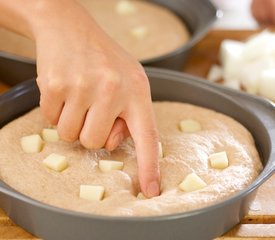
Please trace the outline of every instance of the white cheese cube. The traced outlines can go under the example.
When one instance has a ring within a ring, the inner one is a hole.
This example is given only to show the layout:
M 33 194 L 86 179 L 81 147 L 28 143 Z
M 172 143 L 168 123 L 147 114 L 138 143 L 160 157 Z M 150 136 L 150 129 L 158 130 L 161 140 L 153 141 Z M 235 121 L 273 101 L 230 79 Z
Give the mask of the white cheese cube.
M 180 183 L 179 188 L 184 191 L 187 192 L 195 191 L 203 188 L 208 185 L 199 177 L 199 176 L 194 173 L 190 173 L 192 174 L 188 174 L 182 182 Z
M 269 69 L 271 70 L 266 70 L 262 72 L 260 76 L 259 87 L 259 93 L 260 95 L 268 98 L 274 101 L 275 101 L 275 69 Z
M 158 146 L 159 158 L 163 158 L 164 156 L 163 152 L 162 143 L 160 142 L 158 142 Z
M 64 170 L 68 167 L 68 163 L 65 156 L 53 153 L 48 156 L 48 157 L 43 160 L 43 164 L 49 168 L 56 171 L 60 172 Z
M 137 199 L 144 200 L 147 198 L 142 194 L 144 193 L 140 192 L 139 192 L 137 196 Z
M 103 199 L 104 194 L 105 190 L 103 186 L 85 185 L 81 185 L 80 188 L 80 198 L 87 200 L 94 201 L 99 201 Z
M 25 136 L 21 138 L 21 146 L 24 152 L 29 153 L 37 153 L 41 151 L 43 146 L 43 142 L 40 136 L 41 135 L 35 134 L 33 135 Z
M 133 3 L 130 2 L 132 1 L 122 0 L 120 1 L 116 4 L 116 12 L 121 15 L 125 15 L 132 14 L 136 11 L 136 8 Z
M 99 169 L 103 172 L 108 172 L 112 170 L 122 170 L 124 165 L 124 163 L 122 162 L 110 160 L 100 160 L 99 163 Z
M 186 119 L 188 120 L 183 120 L 179 123 L 179 127 L 182 132 L 188 133 L 192 133 L 197 132 L 202 130 L 202 128 L 199 122 L 196 121 L 191 119 Z
M 224 168 L 228 167 L 229 164 L 226 152 L 222 151 L 224 152 L 215 153 L 210 155 L 209 158 L 210 164 L 212 168 L 220 169 L 224 169 Z
M 144 39 L 148 32 L 146 27 L 142 26 L 137 26 L 139 27 L 135 27 L 130 30 L 131 33 L 135 38 L 140 39 Z
M 59 140 L 59 136 L 57 131 L 56 129 L 44 128 L 42 131 L 42 137 L 44 141 L 49 142 L 57 142 Z

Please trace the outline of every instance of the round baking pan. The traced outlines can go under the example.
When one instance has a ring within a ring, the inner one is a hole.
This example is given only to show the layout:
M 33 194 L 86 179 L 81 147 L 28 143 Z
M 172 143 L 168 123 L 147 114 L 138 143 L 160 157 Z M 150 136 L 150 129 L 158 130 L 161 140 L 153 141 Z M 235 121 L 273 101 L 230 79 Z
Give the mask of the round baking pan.
M 186 102 L 213 109 L 228 115 L 240 122 L 253 134 L 264 168 L 255 181 L 246 188 L 226 200 L 211 206 L 187 212 L 161 216 L 145 217 L 108 217 L 69 211 L 44 204 L 19 193 L 0 181 L 0 207 L 4 209 L 13 221 L 35 235 L 45 239 L 58 240 L 62 239 L 71 240 L 79 239 L 86 240 L 90 239 L 99 240 L 142 240 L 146 239 L 155 240 L 177 240 L 181 239 L 196 240 L 200 239 L 207 240 L 221 235 L 237 224 L 248 211 L 249 205 L 253 199 L 257 188 L 275 172 L 275 107 L 272 103 L 265 100 L 218 86 L 212 86 L 207 82 L 191 76 L 167 70 L 148 68 L 146 70 L 150 80 L 152 95 L 154 100 L 164 100 Z M 20 84 L 4 94 L 0 96 L 0 127 L 38 105 L 39 101 L 39 92 L 34 80 L 30 80 Z
M 168 0 L 146 0 L 163 6 L 172 10 L 186 25 L 191 34 L 190 40 L 179 48 L 167 54 L 154 58 L 142 61 L 140 62 L 145 66 L 151 66 L 178 70 L 182 70 L 185 60 L 186 60 L 191 49 L 209 30 L 212 24 L 216 19 L 216 10 L 209 0 Z M 13 85 L 36 76 L 36 70 L 35 61 L 27 58 L 21 57 L 6 53 L 0 51 L 0 80 L 12 85 Z
M 217 15 L 217 10 L 209 0 L 168 0 L 147 0 L 163 6 L 173 11 L 186 25 L 191 35 L 190 40 L 179 48 L 167 54 L 154 58 L 142 61 L 141 62 L 144 66 L 148 66 L 157 67 L 176 70 L 182 70 L 184 64 L 192 47 L 200 40 L 201 40 L 209 30 L 213 23 L 216 19 Z

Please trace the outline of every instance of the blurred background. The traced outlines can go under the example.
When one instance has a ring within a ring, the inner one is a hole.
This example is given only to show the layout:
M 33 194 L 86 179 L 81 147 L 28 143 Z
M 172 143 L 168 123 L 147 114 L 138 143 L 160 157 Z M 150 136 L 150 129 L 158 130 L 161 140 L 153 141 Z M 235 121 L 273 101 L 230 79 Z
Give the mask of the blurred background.
M 245 29 L 256 29 L 258 28 L 258 24 L 253 17 L 251 13 L 251 9 L 250 8 L 252 0 L 211 0 L 214 5 L 219 9 L 221 9 L 223 13 L 223 17 L 218 20 L 214 25 L 214 28 L 219 29 L 240 29 L 238 30 Z

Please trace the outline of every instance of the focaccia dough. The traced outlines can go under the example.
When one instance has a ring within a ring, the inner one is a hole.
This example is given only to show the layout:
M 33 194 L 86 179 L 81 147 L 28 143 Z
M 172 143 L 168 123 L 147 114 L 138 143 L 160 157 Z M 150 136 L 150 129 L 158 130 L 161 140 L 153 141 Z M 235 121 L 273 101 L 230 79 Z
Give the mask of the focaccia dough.
M 121 15 L 116 12 L 116 6 L 121 0 L 78 0 L 88 11 L 103 29 L 110 36 L 131 54 L 139 60 L 146 60 L 160 56 L 171 52 L 184 45 L 189 40 L 190 36 L 189 32 L 183 21 L 181 19 L 168 9 L 148 1 L 134 0 L 130 1 L 136 10 L 132 14 Z M 25 57 L 34 59 L 36 56 L 34 43 L 30 40 L 15 33 L 0 28 L 0 51 L 14 54 Z M 144 37 L 140 38 L 134 36 L 132 33 L 136 29 L 145 29 L 146 33 Z
M 42 117 L 39 108 L 35 109 L 5 126 L 0 131 L 0 176 L 3 181 L 18 191 L 42 202 L 62 208 L 102 215 L 129 216 L 137 216 L 160 215 L 186 211 L 214 204 L 223 200 L 248 186 L 257 176 L 262 169 L 262 165 L 251 134 L 241 124 L 229 117 L 215 111 L 184 103 L 170 102 L 154 102 L 154 106 L 164 157 L 159 159 L 161 174 L 161 195 L 150 199 L 141 199 L 136 197 L 140 191 L 138 182 L 136 153 L 132 139 L 128 138 L 117 149 L 111 153 L 105 150 L 87 150 L 78 143 L 67 143 L 62 141 L 54 142 L 46 142 L 43 150 L 39 153 L 25 153 L 20 147 L 20 138 L 24 136 L 39 133 L 48 125 Z M 99 185 L 105 188 L 104 200 L 98 202 L 90 201 L 79 198 L 79 191 L 80 185 Z M 65 155 L 69 165 L 63 172 L 56 172 L 44 167 L 43 161 L 51 153 Z M 186 176 L 192 172 L 196 173 L 207 185 L 202 189 L 191 192 L 183 192 L 178 186 Z M 208 160 L 210 154 L 226 151 L 230 165 L 224 169 L 212 169 Z M 201 124 L 202 130 L 195 133 L 184 133 L 179 130 L 178 123 L 184 119 L 192 119 L 197 121 Z M 98 161 L 104 159 L 118 160 L 124 163 L 123 170 L 115 170 L 104 173 L 98 167 Z

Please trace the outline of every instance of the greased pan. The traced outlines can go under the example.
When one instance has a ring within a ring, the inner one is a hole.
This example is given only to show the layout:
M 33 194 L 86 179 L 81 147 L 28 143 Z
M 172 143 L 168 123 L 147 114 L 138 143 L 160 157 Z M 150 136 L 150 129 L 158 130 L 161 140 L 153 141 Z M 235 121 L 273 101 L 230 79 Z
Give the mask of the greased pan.
M 191 34 L 191 39 L 181 47 L 167 54 L 154 58 L 149 59 L 141 62 L 144 66 L 151 66 L 164 68 L 181 70 L 188 55 L 191 49 L 209 30 L 216 18 L 216 10 L 209 0 L 147 0 L 163 6 L 170 9 L 178 15 L 184 22 L 187 26 Z M 36 68 L 35 61 L 31 59 L 21 57 L 6 53 L 0 51 L 0 80 L 12 85 L 13 85 L 36 76 Z M 14 68 L 15 64 L 17 68 Z
M 245 189 L 224 201 L 208 207 L 183 213 L 152 217 L 113 217 L 99 216 L 70 211 L 50 206 L 34 200 L 13 190 L 0 180 L 0 205 L 14 222 L 35 235 L 45 239 L 58 240 L 62 239 L 71 240 L 79 239 L 84 240 L 92 239 L 97 240 L 176 240 L 184 239 L 193 240 L 207 240 L 221 235 L 239 222 L 248 211 L 249 204 L 253 199 L 257 188 L 275 172 L 275 109 L 271 102 L 213 85 L 194 77 L 172 71 L 149 68 L 147 70 L 150 81 L 153 99 L 160 100 L 183 101 L 213 109 L 233 117 L 247 127 L 254 136 L 264 166 L 263 170 L 254 182 Z M 39 101 L 39 91 L 33 79 L 15 87 L 8 92 L 0 96 L 0 124 L 2 125 L 38 105 Z

